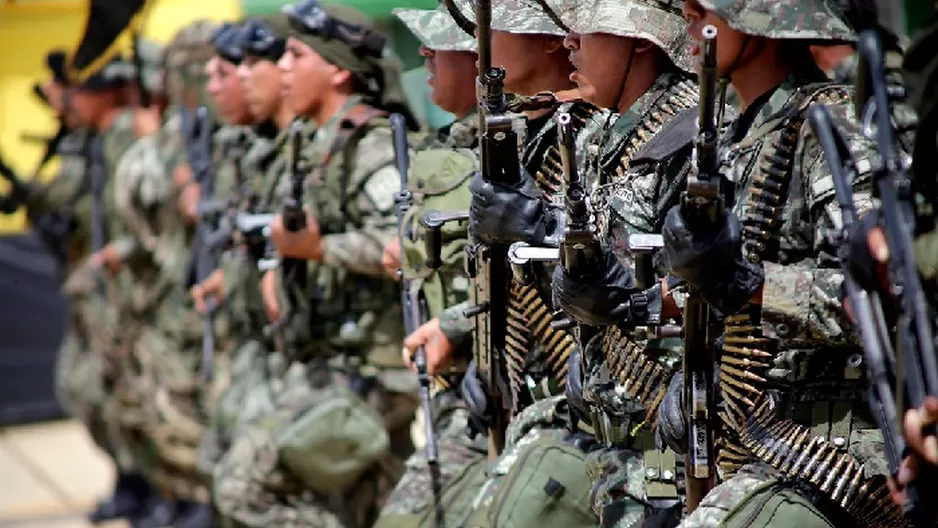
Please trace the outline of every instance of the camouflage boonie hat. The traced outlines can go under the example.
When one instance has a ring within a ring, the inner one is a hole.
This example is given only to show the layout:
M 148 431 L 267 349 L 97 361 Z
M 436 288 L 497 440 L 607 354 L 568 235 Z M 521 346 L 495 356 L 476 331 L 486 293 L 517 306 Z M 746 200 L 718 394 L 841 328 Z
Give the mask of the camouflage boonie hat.
M 746 34 L 774 39 L 852 42 L 856 41 L 856 34 L 847 23 L 841 10 L 828 0 L 699 0 L 701 6 L 715 14 L 726 22 L 731 28 Z
M 135 70 L 131 63 L 118 54 L 114 56 L 107 62 L 83 81 L 76 85 L 76 88 L 82 91 L 96 91 L 105 90 L 122 86 L 134 79 Z
M 567 32 L 552 21 L 550 17 L 543 9 L 536 0 L 491 0 L 491 29 L 514 34 L 543 34 L 557 36 L 565 36 Z M 455 4 L 463 15 L 472 21 L 476 20 L 473 0 L 455 0 Z
M 442 4 L 433 10 L 397 8 L 392 10 L 393 14 L 404 23 L 426 48 L 439 51 L 456 51 L 473 52 L 477 51 L 476 40 L 461 30 L 445 6 Z
M 603 33 L 622 37 L 648 40 L 663 50 L 677 67 L 688 72 L 694 72 L 694 61 L 690 54 L 691 47 L 693 40 L 687 32 L 687 24 L 681 12 L 683 0 L 544 0 L 544 7 L 552 9 L 557 17 L 573 32 L 581 34 Z
M 141 83 L 146 91 L 152 93 L 158 93 L 163 91 L 162 74 L 164 47 L 157 43 L 151 40 L 140 38 L 136 47 L 141 69 L 139 76 Z
M 218 25 L 208 20 L 197 20 L 183 27 L 174 37 L 164 52 L 164 91 L 171 102 L 180 103 L 187 91 L 197 87 L 202 92 L 207 81 L 205 71 L 205 65 L 216 54 L 210 40 Z

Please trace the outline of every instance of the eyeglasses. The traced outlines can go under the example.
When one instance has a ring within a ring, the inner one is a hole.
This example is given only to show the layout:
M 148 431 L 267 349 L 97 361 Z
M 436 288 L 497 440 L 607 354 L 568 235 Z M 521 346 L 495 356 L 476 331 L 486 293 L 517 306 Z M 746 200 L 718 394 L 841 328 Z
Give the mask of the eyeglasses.
M 216 30 L 211 39 L 211 43 L 218 55 L 225 60 L 234 64 L 240 64 L 244 57 L 244 55 L 239 45 L 240 28 L 234 24 L 226 23 Z
M 247 22 L 238 34 L 237 44 L 245 54 L 274 60 L 278 60 L 283 54 L 285 50 L 285 40 L 275 37 L 270 31 L 262 22 L 256 20 L 252 20 Z
M 324 38 L 341 40 L 352 47 L 356 54 L 378 58 L 383 57 L 386 41 L 386 37 L 380 33 L 369 28 L 349 23 L 328 15 L 317 0 L 306 0 L 298 4 L 284 6 L 282 10 L 288 17 L 293 27 L 301 32 L 320 36 Z

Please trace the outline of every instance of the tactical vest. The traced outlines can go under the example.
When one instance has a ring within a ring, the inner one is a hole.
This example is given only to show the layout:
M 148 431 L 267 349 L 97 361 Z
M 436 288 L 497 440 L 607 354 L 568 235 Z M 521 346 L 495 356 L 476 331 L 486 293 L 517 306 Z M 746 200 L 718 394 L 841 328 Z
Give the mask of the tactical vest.
M 745 464 L 762 461 L 788 477 L 813 485 L 835 503 L 844 508 L 858 526 L 871 527 L 907 526 L 900 510 L 890 499 L 883 475 L 866 477 L 867 468 L 848 451 L 852 427 L 863 424 L 865 383 L 856 363 L 851 370 L 850 360 L 839 353 L 819 353 L 808 359 L 788 357 L 800 351 L 778 351 L 773 340 L 763 334 L 760 306 L 747 305 L 740 312 L 725 318 L 719 379 L 722 430 L 717 442 L 717 466 L 726 479 Z M 851 94 L 845 87 L 826 84 L 801 87 L 785 105 L 786 111 L 763 124 L 764 134 L 755 133 L 743 140 L 737 149 L 758 148 L 752 158 L 745 194 L 736 201 L 743 227 L 744 255 L 751 262 L 779 262 L 781 226 L 791 183 L 793 165 L 806 110 L 811 103 L 838 104 L 849 102 Z M 810 362 L 805 368 L 814 376 L 794 387 L 779 379 L 778 371 L 786 365 Z M 828 378 L 827 385 L 811 380 Z M 812 423 L 811 428 L 796 421 Z
M 657 450 L 649 424 L 667 389 L 673 370 L 646 352 L 647 343 L 639 340 L 634 335 L 615 326 L 609 326 L 597 336 L 584 353 L 598 367 L 599 375 L 607 378 L 630 404 L 623 408 L 612 408 L 599 396 L 585 389 L 584 405 L 586 413 L 578 427 L 606 445 L 626 447 L 642 451 L 645 467 L 646 499 L 652 501 L 676 500 L 679 496 L 677 486 L 678 467 L 674 452 Z M 668 87 L 649 108 L 630 132 L 615 157 L 604 161 L 597 184 L 614 187 L 627 186 L 636 172 L 661 174 L 657 167 L 688 145 L 693 136 L 686 125 L 696 115 L 697 89 L 693 83 L 682 81 Z M 600 220 L 601 232 L 606 233 L 606 217 Z M 674 196 L 664 196 L 662 200 L 673 201 Z

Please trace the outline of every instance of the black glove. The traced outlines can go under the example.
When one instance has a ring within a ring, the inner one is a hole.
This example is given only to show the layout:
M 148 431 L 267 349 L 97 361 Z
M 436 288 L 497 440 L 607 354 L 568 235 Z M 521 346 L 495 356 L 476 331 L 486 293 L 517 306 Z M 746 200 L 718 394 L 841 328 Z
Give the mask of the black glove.
M 546 245 L 556 247 L 563 229 L 564 216 L 561 209 L 550 207 L 531 178 L 526 176 L 522 185 L 516 188 L 490 183 L 484 180 L 480 173 L 476 172 L 470 184 L 469 188 L 473 195 L 469 214 L 471 235 L 477 240 L 486 244 L 509 244 L 520 241 L 537 246 Z
M 670 270 L 671 274 L 684 280 L 691 286 L 699 290 L 704 299 L 719 316 L 735 313 L 754 295 L 764 281 L 764 271 L 761 265 L 751 263 L 743 259 L 742 250 L 741 224 L 736 216 L 729 211 L 725 213 L 720 231 L 712 233 L 698 233 L 690 229 L 680 214 L 680 206 L 674 206 L 667 214 L 663 228 L 664 246 L 662 250 L 662 261 Z
M 687 451 L 688 445 L 687 428 L 684 415 L 683 396 L 683 377 L 682 372 L 678 371 L 672 377 L 665 395 L 657 410 L 658 420 L 658 426 L 655 431 L 656 446 L 662 451 L 667 447 L 672 449 L 677 455 L 684 455 Z
M 616 324 L 631 326 L 642 324 L 653 324 L 660 319 L 661 299 L 659 286 L 643 291 L 635 287 L 632 274 L 607 247 L 603 249 L 604 272 L 601 276 L 584 279 L 578 279 L 567 274 L 562 266 L 557 266 L 554 271 L 552 286 L 554 305 L 581 323 L 593 326 L 608 326 Z
M 880 225 L 880 215 L 878 211 L 870 211 L 859 219 L 853 226 L 849 234 L 850 240 L 848 248 L 850 269 L 855 279 L 860 287 L 872 291 L 882 289 L 877 278 L 877 263 L 870 252 L 867 240 L 870 233 L 873 229 Z
M 490 398 L 478 374 L 476 363 L 471 361 L 460 385 L 463 398 L 470 412 L 467 434 L 470 438 L 474 438 L 479 434 L 486 434 L 493 424 L 490 414 Z

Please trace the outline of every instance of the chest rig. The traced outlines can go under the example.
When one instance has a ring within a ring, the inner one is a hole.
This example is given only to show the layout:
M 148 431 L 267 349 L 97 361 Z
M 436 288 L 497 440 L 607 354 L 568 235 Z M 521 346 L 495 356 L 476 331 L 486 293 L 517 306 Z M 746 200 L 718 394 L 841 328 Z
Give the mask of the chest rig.
M 717 463 L 725 479 L 734 474 L 742 465 L 759 461 L 771 466 L 788 478 L 811 484 L 830 500 L 844 509 L 858 525 L 871 528 L 907 526 L 899 509 L 891 500 L 883 476 L 866 478 L 864 465 L 844 449 L 846 441 L 829 442 L 810 428 L 778 416 L 769 373 L 778 352 L 775 342 L 763 334 L 760 307 L 747 304 L 741 311 L 725 318 L 719 379 L 721 433 L 716 441 Z M 848 101 L 851 95 L 840 86 L 810 87 L 801 88 L 787 107 L 797 109 L 762 140 L 763 146 L 751 163 L 755 169 L 747 184 L 750 191 L 741 220 L 743 228 L 744 255 L 752 263 L 778 260 L 780 245 L 780 233 L 800 133 L 808 106 L 813 103 L 836 104 Z
M 549 289 L 541 288 L 538 273 L 529 268 L 527 273 L 514 273 L 509 286 L 506 334 L 505 359 L 508 385 L 512 398 L 512 413 L 516 414 L 533 401 L 548 396 L 562 393 L 566 382 L 569 356 L 578 346 L 574 335 L 568 331 L 551 327 L 553 309 L 549 296 Z M 521 162 L 547 201 L 551 201 L 563 188 L 563 174 L 557 128 L 552 119 L 530 137 Z M 597 109 L 583 102 L 562 103 L 557 111 L 566 110 L 571 116 L 573 129 L 579 131 Z

